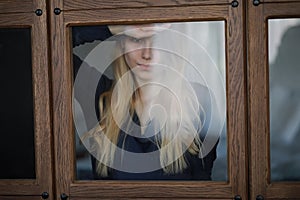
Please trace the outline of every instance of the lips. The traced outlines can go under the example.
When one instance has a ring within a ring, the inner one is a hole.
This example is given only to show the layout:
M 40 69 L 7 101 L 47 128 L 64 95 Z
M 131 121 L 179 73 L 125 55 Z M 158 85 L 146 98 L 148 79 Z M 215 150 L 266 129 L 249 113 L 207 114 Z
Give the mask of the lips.
M 148 70 L 152 67 L 151 66 L 150 64 L 139 64 L 137 65 L 140 69 L 144 70 Z

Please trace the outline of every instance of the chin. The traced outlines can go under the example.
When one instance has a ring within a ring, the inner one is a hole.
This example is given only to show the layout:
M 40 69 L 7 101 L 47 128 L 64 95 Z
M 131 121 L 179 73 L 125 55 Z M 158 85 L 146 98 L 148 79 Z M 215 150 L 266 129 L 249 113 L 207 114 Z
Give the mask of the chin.
M 153 75 L 147 74 L 149 75 L 142 74 L 140 75 L 139 75 L 136 77 L 140 80 L 145 81 L 150 81 L 154 79 Z
M 144 82 L 146 81 L 150 81 L 157 80 L 160 75 L 160 73 L 159 73 L 155 70 L 138 70 L 134 72 L 135 77 L 140 80 Z

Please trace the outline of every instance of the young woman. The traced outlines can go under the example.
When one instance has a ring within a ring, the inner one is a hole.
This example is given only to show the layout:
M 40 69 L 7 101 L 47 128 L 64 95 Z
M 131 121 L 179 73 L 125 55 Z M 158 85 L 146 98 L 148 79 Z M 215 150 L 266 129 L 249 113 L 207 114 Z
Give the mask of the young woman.
M 114 79 L 112 80 L 101 74 L 100 82 L 98 71 L 84 63 L 80 67 L 74 88 L 75 97 L 81 105 L 84 112 L 89 131 L 83 136 L 83 142 L 90 146 L 89 150 L 93 156 L 92 162 L 95 179 L 144 180 L 168 180 L 172 179 L 181 180 L 210 180 L 213 163 L 216 158 L 217 133 L 209 134 L 213 130 L 210 123 L 220 120 L 212 94 L 206 86 L 189 82 L 184 75 L 184 67 L 188 62 L 181 54 L 185 49 L 177 33 L 171 33 L 168 24 L 149 24 L 151 25 L 111 26 L 110 31 L 115 35 L 114 40 L 116 44 L 116 58 L 112 65 Z M 94 113 L 94 105 L 96 105 L 96 119 Z M 178 41 L 170 40 L 171 34 L 173 39 Z

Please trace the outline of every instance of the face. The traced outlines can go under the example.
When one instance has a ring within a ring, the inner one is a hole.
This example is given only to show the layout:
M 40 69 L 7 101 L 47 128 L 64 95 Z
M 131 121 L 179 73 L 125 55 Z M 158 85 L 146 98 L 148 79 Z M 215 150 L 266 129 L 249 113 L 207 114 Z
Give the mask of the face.
M 159 55 L 158 50 L 153 49 L 154 36 L 156 35 L 153 35 L 145 37 L 135 37 L 126 35 L 124 38 L 122 45 L 125 54 L 124 54 L 126 62 L 133 73 L 135 77 L 138 81 L 146 81 L 153 80 L 158 75 L 157 72 L 157 67 L 155 67 L 155 64 L 157 64 L 159 60 Z

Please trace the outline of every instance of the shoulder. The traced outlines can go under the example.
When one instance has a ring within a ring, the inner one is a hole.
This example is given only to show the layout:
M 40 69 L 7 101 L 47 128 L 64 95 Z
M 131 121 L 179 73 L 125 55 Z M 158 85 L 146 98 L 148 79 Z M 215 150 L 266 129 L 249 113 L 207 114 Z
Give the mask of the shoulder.
M 97 91 L 102 93 L 107 91 L 112 87 L 113 81 L 113 80 L 108 78 L 105 74 L 102 74 L 98 83 L 97 90 Z
M 192 87 L 193 87 L 197 96 L 200 108 L 199 109 L 199 114 L 201 122 L 201 126 L 198 129 L 200 136 L 201 139 L 203 139 L 207 136 L 215 141 L 216 137 L 217 139 L 221 130 L 222 131 L 224 125 L 223 122 L 223 116 L 221 111 L 219 108 L 218 104 L 221 99 L 216 99 L 214 92 L 214 91 L 206 86 L 199 83 L 192 83 Z
M 110 79 L 105 75 L 98 69 L 95 67 L 91 66 L 87 63 L 86 62 L 82 62 L 80 66 L 76 72 L 74 83 L 74 88 L 75 96 L 77 96 L 76 93 L 78 93 L 81 95 L 89 96 L 95 94 L 96 92 L 96 95 L 102 93 L 106 91 L 110 88 L 112 84 L 112 80 Z
M 210 113 L 211 108 L 216 100 L 215 99 L 215 95 L 214 97 L 213 91 L 206 86 L 200 83 L 192 82 L 190 83 L 197 97 L 197 99 L 200 105 L 204 110 L 204 111 L 208 112 L 209 111 Z

